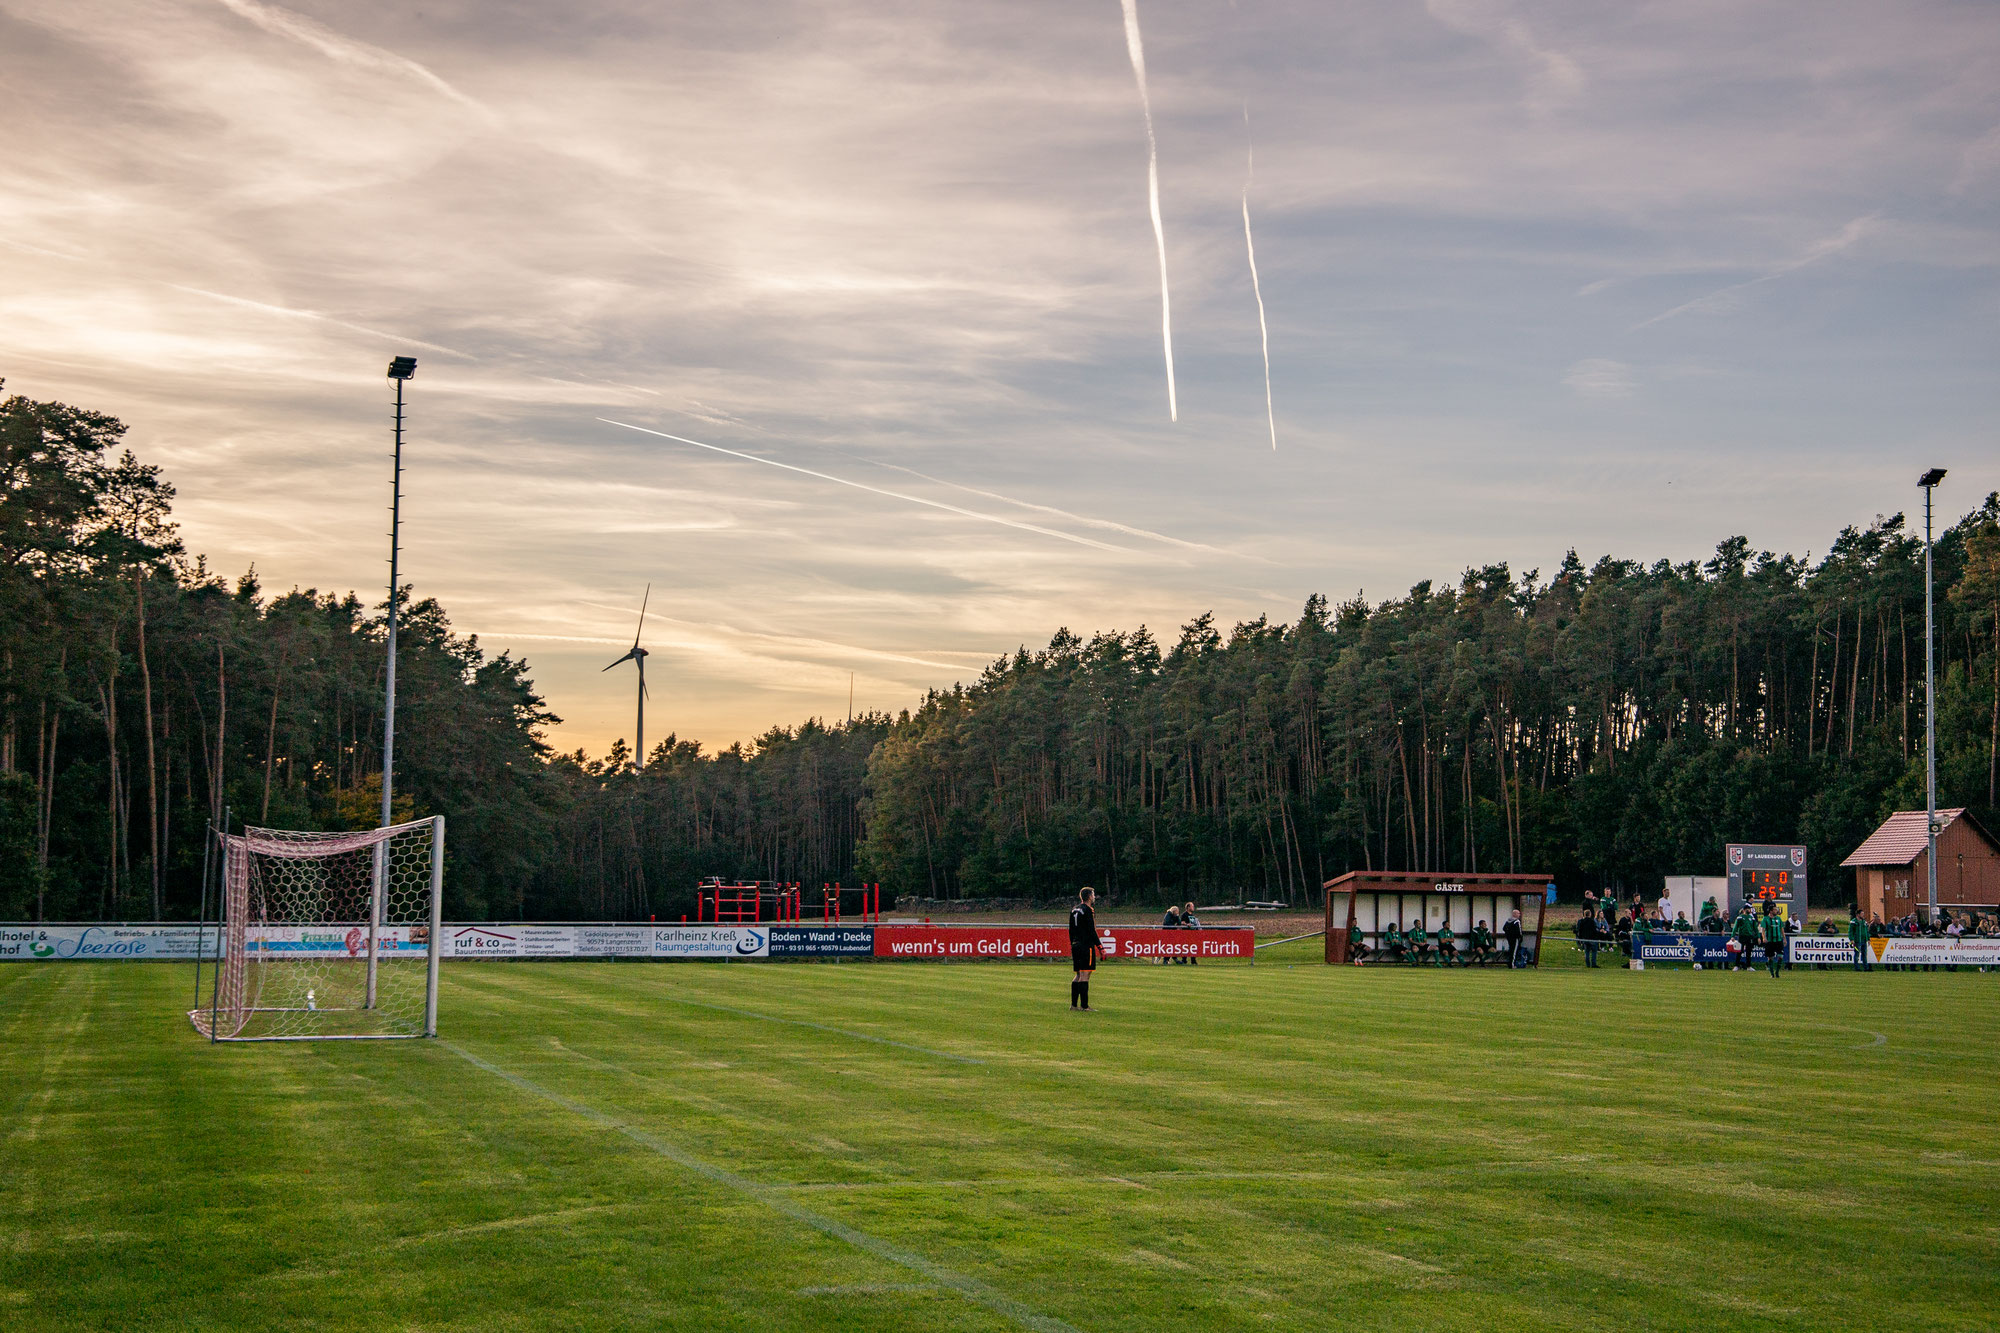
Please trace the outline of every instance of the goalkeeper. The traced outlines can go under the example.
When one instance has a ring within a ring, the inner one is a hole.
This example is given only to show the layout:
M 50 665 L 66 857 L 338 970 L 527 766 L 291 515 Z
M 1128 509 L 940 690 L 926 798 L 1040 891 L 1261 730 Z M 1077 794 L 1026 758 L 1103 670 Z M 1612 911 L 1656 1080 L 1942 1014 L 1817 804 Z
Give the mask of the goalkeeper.
M 1069 933 L 1074 973 L 1071 992 L 1072 1010 L 1092 1011 L 1089 999 L 1090 979 L 1102 951 L 1094 919 L 1094 888 L 1084 887 L 1079 890 L 1079 902 L 1070 910 Z

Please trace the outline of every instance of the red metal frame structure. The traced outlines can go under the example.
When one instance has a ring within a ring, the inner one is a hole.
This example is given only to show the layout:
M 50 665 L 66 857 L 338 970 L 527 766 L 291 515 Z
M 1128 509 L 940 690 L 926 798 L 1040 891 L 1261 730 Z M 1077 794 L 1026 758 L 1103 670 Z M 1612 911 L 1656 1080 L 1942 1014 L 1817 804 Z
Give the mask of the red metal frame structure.
M 839 881 L 831 884 L 822 883 L 823 921 L 832 924 L 838 924 L 843 920 L 842 909 L 842 895 L 845 891 Z M 880 923 L 880 883 L 863 883 L 859 888 L 861 899 L 860 921 L 870 923 Z
M 1509 913 L 1518 908 L 1523 911 L 1524 943 L 1532 943 L 1534 966 L 1540 963 L 1548 874 L 1433 873 L 1356 871 L 1325 882 L 1325 961 L 1329 964 L 1346 964 L 1350 929 L 1360 924 L 1366 937 L 1377 939 L 1384 918 L 1393 918 L 1400 927 L 1421 921 L 1427 930 L 1434 930 L 1433 920 L 1448 920 L 1461 935 L 1468 933 L 1476 920 L 1486 919 L 1497 940 Z M 1463 925 L 1454 904 L 1465 904 Z
M 803 889 L 798 883 L 748 882 L 727 883 L 716 877 L 697 884 L 697 924 L 742 924 L 768 921 L 798 922 L 802 919 Z M 843 921 L 842 894 L 848 892 L 837 882 L 822 885 L 822 920 L 833 925 Z M 873 923 L 881 922 L 880 886 L 877 882 L 859 885 L 861 922 Z
M 705 924 L 741 924 L 768 921 L 797 922 L 800 918 L 802 890 L 796 883 L 750 882 L 725 883 L 717 877 L 697 884 L 697 922 Z

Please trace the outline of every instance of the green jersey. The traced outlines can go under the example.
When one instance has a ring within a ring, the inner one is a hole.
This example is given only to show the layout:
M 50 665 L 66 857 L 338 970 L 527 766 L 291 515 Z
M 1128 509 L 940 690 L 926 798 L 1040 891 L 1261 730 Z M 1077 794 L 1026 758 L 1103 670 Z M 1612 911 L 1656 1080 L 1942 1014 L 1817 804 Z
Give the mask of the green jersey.
M 1436 943 L 1441 947 L 1455 945 L 1456 939 L 1455 932 L 1447 925 L 1441 925 L 1435 932 Z
M 1472 942 L 1475 948 L 1488 949 L 1494 947 L 1495 941 L 1493 934 L 1487 927 L 1480 926 L 1475 928 L 1472 938 Z
M 1856 916 L 1848 922 L 1848 936 L 1851 942 L 1858 948 L 1864 946 L 1870 936 L 1870 927 L 1866 919 Z
M 1782 942 L 1784 935 L 1784 919 L 1774 913 L 1760 918 L 1758 922 L 1763 940 L 1767 945 Z
M 1757 938 L 1758 929 L 1755 917 L 1746 910 L 1737 919 L 1734 925 L 1734 933 L 1738 939 L 1748 942 L 1753 941 Z
M 1380 946 L 1385 949 L 1394 949 L 1402 947 L 1402 937 L 1397 927 L 1393 923 L 1382 930 L 1380 938 Z

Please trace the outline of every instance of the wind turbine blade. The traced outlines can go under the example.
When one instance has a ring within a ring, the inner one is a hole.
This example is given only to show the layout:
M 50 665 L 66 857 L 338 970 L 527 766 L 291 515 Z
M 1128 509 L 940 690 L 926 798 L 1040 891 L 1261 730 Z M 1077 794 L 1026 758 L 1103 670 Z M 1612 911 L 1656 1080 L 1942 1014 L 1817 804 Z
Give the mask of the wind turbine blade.
M 641 614 L 638 621 L 638 627 L 635 631 L 634 649 L 637 650 L 643 630 L 643 625 L 650 594 L 650 581 L 646 586 L 645 594 L 642 598 L 642 605 Z
M 615 661 L 603 669 L 604 673 L 629 660 L 635 660 L 636 656 L 636 652 L 628 651 L 628 653 Z

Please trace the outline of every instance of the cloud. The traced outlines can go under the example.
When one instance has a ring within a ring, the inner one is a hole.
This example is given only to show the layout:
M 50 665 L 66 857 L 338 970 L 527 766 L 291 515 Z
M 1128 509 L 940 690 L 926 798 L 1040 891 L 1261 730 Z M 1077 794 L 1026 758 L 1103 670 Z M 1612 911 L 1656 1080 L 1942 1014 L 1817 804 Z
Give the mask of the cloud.
M 883 706 L 972 675 L 993 644 L 1044 643 L 1051 631 L 1292 615 L 1311 590 L 1397 587 L 1501 558 L 1550 568 L 1567 547 L 1693 557 L 1733 530 L 1804 550 L 1873 505 L 1880 438 L 1973 439 L 1991 386 L 1990 313 L 2000 302 L 2000 227 L 1979 211 L 2000 29 L 1976 5 L 1714 0 L 1619 9 L 1460 0 L 1250 10 L 1146 0 L 1146 53 L 1172 267 L 1178 429 L 1160 417 L 1159 257 L 1139 240 L 1134 83 L 1112 8 L 1032 0 L 1005 8 L 830 0 L 770 15 L 730 5 L 683 12 L 590 0 L 555 8 L 448 1 L 361 7 L 295 0 L 0 0 L 0 368 L 9 390 L 113 411 L 177 484 L 186 539 L 225 571 L 256 563 L 268 586 L 374 587 L 379 580 L 391 350 L 424 359 L 408 394 L 406 567 L 463 625 L 588 638 L 577 600 L 653 580 L 655 605 L 680 621 L 864 649 Z M 725 744 L 812 707 L 844 712 L 851 655 L 679 626 L 671 726 Z M 631 721 L 625 689 L 598 674 L 598 645 L 522 639 L 571 744 L 601 745 Z M 612 414 L 791 463 L 851 454 L 937 483 L 842 464 L 841 475 L 1133 549 L 1114 553 L 594 424 Z M 1645 489 L 1654 469 L 1700 472 L 1709 451 L 1784 477 L 1809 458 L 1814 497 L 1775 515 L 1722 495 L 1687 511 Z M 1682 361 L 1728 372 L 1676 379 L 1670 414 L 1577 412 L 1667 378 L 1672 360 L 1619 346 L 1632 323 L 1678 319 Z M 1841 308 L 1772 338 L 1758 285 L 1838 255 Z M 1284 334 L 1268 401 L 1243 216 L 1243 93 L 1257 97 L 1255 280 Z M 1611 482 L 1649 497 L 1614 518 L 1590 500 Z M 1269 448 L 1274 397 L 1288 401 L 1285 449 Z
M 1561 382 L 1580 397 L 1603 399 L 1629 397 L 1638 386 L 1631 366 L 1619 361 L 1601 358 L 1586 358 L 1573 363 L 1564 374 Z
M 1581 66 L 1569 54 L 1543 44 L 1514 7 L 1503 0 L 1425 0 L 1425 7 L 1433 18 L 1457 31 L 1487 40 L 1500 50 L 1517 58 L 1527 71 L 1530 90 L 1528 103 L 1535 111 L 1552 111 L 1569 105 L 1583 94 L 1587 81 Z

